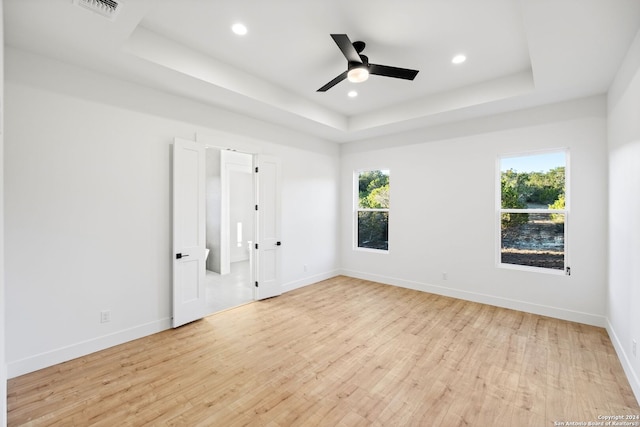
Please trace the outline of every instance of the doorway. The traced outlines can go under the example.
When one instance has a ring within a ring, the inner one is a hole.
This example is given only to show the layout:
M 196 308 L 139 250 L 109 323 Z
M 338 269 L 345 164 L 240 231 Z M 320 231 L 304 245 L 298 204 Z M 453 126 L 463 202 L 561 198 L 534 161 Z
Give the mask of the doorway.
M 206 256 L 205 293 L 207 310 L 209 314 L 235 307 L 253 301 L 255 297 L 253 281 L 254 267 L 252 245 L 254 241 L 255 229 L 253 160 L 253 155 L 231 151 L 213 147 L 206 147 L 206 208 Z
M 261 154 L 248 155 L 227 150 L 209 149 L 210 163 L 207 169 L 207 144 L 176 138 L 173 145 L 173 189 L 172 193 L 173 227 L 173 309 L 172 324 L 175 328 L 213 313 L 252 301 L 270 298 L 281 294 L 280 273 L 281 250 L 280 229 L 280 190 L 281 186 L 280 161 L 277 157 Z M 231 219 L 232 193 L 238 195 L 240 200 L 246 200 L 249 193 L 256 204 L 249 207 L 253 220 Z M 248 160 L 252 184 L 251 189 L 232 189 L 235 172 L 246 173 Z M 207 308 L 206 276 L 207 264 L 213 273 L 210 290 L 210 304 Z M 238 274 L 232 274 L 234 262 L 245 262 L 249 270 L 238 268 Z M 225 282 L 244 285 L 244 293 L 237 288 L 225 287 Z M 221 305 L 215 301 L 224 301 L 223 290 L 235 297 Z M 249 260 L 236 258 L 246 253 L 244 248 L 248 248 Z M 209 231 L 207 231 L 207 203 L 210 212 Z M 209 187 L 215 189 L 207 195 L 207 172 L 209 176 Z M 230 250 L 233 242 L 237 243 L 235 253 Z M 245 232 L 252 224 L 254 228 L 250 233 Z

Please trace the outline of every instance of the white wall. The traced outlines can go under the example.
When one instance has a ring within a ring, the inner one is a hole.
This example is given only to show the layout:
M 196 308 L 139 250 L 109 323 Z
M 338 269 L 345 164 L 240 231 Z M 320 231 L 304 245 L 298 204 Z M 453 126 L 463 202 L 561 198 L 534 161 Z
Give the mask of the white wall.
M 4 245 L 4 53 L 3 6 L 3 1 L 0 0 L 0 426 L 6 426 L 7 418 L 7 412 L 6 408 L 7 398 L 7 388 L 6 390 L 7 378 L 5 348 L 5 310 L 6 300 L 5 296 Z
M 502 115 L 370 141 L 348 144 L 343 148 L 341 172 L 342 204 L 341 257 L 345 274 L 416 289 L 592 324 L 604 326 L 606 286 L 606 109 L 604 96 Z M 496 268 L 497 225 L 496 220 L 496 159 L 501 154 L 526 152 L 567 146 L 570 150 L 571 210 L 569 237 L 571 276 Z M 352 181 L 354 169 L 390 169 L 390 197 L 389 254 L 353 251 Z M 414 141 L 421 139 L 425 142 L 398 146 L 403 139 Z M 368 150 L 369 143 L 376 149 Z
M 14 376 L 170 327 L 171 288 L 170 147 L 174 137 L 193 139 L 197 134 L 239 149 L 246 145 L 281 158 L 283 166 L 283 287 L 289 290 L 334 275 L 338 265 L 336 246 L 338 227 L 335 215 L 302 216 L 299 209 L 336 212 L 339 153 L 337 145 L 245 117 L 12 49 L 7 49 L 6 116 L 6 245 L 12 249 L 6 256 L 7 354 L 9 377 Z M 111 309 L 112 322 L 99 324 L 100 310 Z M 304 272 L 301 258 L 313 266 Z
M 327 278 L 326 271 L 335 268 L 334 273 L 338 275 L 339 259 L 338 239 L 323 224 L 331 224 L 339 232 L 339 197 L 332 196 L 339 193 L 339 163 L 334 163 L 302 150 L 289 150 L 275 153 L 282 161 L 282 269 L 285 286 L 284 292 L 312 282 L 300 278 L 312 277 L 318 281 Z
M 636 397 L 640 402 L 640 222 L 640 33 L 639 31 L 609 92 L 608 101 L 609 181 L 609 280 L 607 313 L 608 317 L 608 330 L 633 389 Z M 632 353 L 632 340 L 636 341 L 638 347 L 635 357 Z

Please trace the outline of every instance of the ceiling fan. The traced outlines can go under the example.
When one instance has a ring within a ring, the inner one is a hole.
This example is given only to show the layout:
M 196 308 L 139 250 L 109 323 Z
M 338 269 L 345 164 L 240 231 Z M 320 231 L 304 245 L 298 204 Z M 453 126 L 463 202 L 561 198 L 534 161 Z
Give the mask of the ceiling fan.
M 357 41 L 352 43 L 346 34 L 331 34 L 331 36 L 338 46 L 348 61 L 348 65 L 347 70 L 342 73 L 328 83 L 321 87 L 317 92 L 325 92 L 343 80 L 347 79 L 352 82 L 362 82 L 368 79 L 369 74 L 371 74 L 402 79 L 413 80 L 419 71 L 410 69 L 374 64 L 369 64 L 367 56 L 361 54 L 366 45 L 365 42 Z

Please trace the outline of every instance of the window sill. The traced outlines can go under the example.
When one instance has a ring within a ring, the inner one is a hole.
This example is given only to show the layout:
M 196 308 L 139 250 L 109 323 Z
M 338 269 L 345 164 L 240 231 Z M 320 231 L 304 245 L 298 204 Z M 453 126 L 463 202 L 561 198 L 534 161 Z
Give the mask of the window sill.
M 388 254 L 389 252 L 389 250 L 365 248 L 359 247 L 355 247 L 354 246 L 353 251 L 358 252 L 377 253 L 380 254 Z
M 497 263 L 496 267 L 501 269 L 516 270 L 529 272 L 536 273 L 547 274 L 561 276 L 568 276 L 564 269 L 560 270 L 547 268 L 521 265 L 513 264 Z

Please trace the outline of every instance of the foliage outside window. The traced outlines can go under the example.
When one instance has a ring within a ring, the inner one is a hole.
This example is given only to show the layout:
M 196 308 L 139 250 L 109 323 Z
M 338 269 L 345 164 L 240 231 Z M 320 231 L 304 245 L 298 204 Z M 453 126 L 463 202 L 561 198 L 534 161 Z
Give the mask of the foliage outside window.
M 389 198 L 389 170 L 370 170 L 356 173 L 357 196 L 355 221 L 356 225 L 356 239 L 357 247 L 360 248 L 388 251 Z
M 500 207 L 499 211 L 500 231 L 499 263 L 502 264 L 549 269 L 569 272 L 566 254 L 567 206 L 566 163 L 567 151 L 562 151 L 518 157 L 504 157 L 500 159 Z

